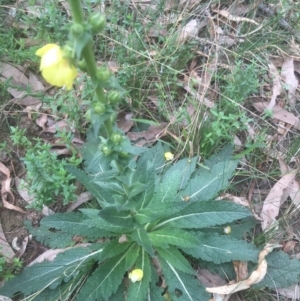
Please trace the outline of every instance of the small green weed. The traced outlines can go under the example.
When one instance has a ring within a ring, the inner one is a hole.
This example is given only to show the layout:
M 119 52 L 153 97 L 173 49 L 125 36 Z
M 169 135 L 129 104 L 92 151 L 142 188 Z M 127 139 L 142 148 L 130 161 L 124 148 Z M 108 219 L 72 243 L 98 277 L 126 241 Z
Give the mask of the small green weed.
M 19 258 L 14 258 L 13 257 L 12 262 L 7 262 L 7 261 L 4 257 L 0 257 L 0 281 L 4 280 L 7 281 L 11 279 L 21 271 L 23 263 L 22 262 Z
M 14 144 L 26 148 L 26 155 L 22 159 L 26 166 L 27 172 L 26 183 L 25 185 L 28 190 L 30 195 L 34 197 L 34 202 L 29 206 L 33 208 L 40 209 L 45 205 L 50 205 L 59 200 L 63 200 L 64 205 L 76 199 L 75 190 L 76 188 L 73 183 L 74 177 L 69 174 L 65 168 L 65 164 L 72 164 L 76 166 L 81 163 L 81 159 L 77 159 L 77 152 L 72 148 L 73 155 L 69 159 L 63 160 L 59 160 L 56 153 L 51 150 L 51 145 L 43 142 L 38 138 L 34 139 L 34 142 L 30 141 L 25 135 L 25 131 L 11 126 L 11 138 Z M 61 134 L 60 137 L 63 137 L 66 141 L 70 137 L 65 134 Z

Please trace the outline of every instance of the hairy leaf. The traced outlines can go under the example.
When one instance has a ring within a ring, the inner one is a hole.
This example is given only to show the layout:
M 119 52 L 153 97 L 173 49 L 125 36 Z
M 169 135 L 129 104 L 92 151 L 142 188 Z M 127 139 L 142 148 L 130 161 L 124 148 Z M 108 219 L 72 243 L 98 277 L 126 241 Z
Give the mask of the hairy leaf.
M 144 228 L 139 228 L 134 231 L 131 236 L 134 241 L 135 241 L 147 251 L 150 255 L 150 256 L 154 257 L 154 254 L 150 239 L 149 238 L 147 233 Z
M 76 178 L 81 184 L 85 186 L 86 189 L 96 198 L 100 205 L 100 206 L 105 207 L 109 205 L 114 203 L 114 199 L 113 199 L 111 194 L 102 187 L 101 187 L 93 182 L 93 178 L 81 170 L 71 166 L 68 166 L 67 169 L 72 175 L 76 177 Z
M 111 160 L 108 159 L 103 153 L 99 151 L 100 140 L 101 139 L 97 138 L 84 144 L 82 147 L 83 156 L 85 167 L 87 172 L 91 174 L 102 174 L 102 175 L 111 168 L 110 165 Z
M 184 252 L 196 258 L 200 258 L 205 261 L 212 261 L 217 264 L 228 262 L 234 260 L 248 261 L 257 262 L 259 250 L 252 244 L 234 238 L 229 235 L 222 235 L 210 233 L 206 234 L 199 232 L 192 232 L 198 238 L 200 242 L 197 248 L 181 248 Z
M 101 237 L 110 235 L 110 233 L 104 230 L 100 231 L 99 232 L 99 228 L 94 227 L 90 225 L 84 225 L 83 222 L 87 217 L 81 213 L 70 212 L 66 213 L 58 213 L 50 215 L 46 217 L 41 220 L 40 224 L 49 228 L 60 229 L 58 230 L 75 235 L 79 235 L 91 239 L 96 239 Z
M 145 208 L 140 210 L 135 214 L 134 218 L 141 224 L 143 224 L 151 222 L 159 219 L 164 218 L 171 216 L 175 213 L 177 213 L 181 212 L 184 208 L 188 206 L 188 204 L 182 201 L 178 202 L 167 202 L 158 204 L 156 203 L 152 203 L 152 202 Z
M 126 263 L 126 270 L 128 270 L 132 268 L 136 261 L 138 257 L 141 250 L 141 248 L 137 243 L 133 243 L 126 254 L 126 259 L 125 257 Z
M 153 207 L 155 203 L 157 207 L 160 206 L 161 203 L 166 202 L 173 202 L 175 201 L 178 194 L 178 190 L 181 183 L 182 176 L 181 171 L 182 170 L 175 170 L 167 177 L 165 176 L 159 184 L 156 190 L 155 194 L 151 203 L 151 207 Z
M 165 163 L 164 152 L 161 142 L 158 142 L 155 146 L 149 149 L 143 153 L 138 162 L 138 164 L 142 164 L 143 162 L 147 162 L 148 167 L 152 167 L 157 171 L 155 172 L 160 173 L 162 170 Z
M 148 254 L 142 249 L 140 253 L 140 255 L 136 263 L 135 268 L 143 270 L 144 275 L 141 281 L 139 281 L 130 284 L 127 297 L 128 300 L 137 301 L 142 301 L 146 300 L 149 283 L 151 279 L 151 267 Z
M 191 176 L 194 172 L 196 168 L 196 164 L 198 159 L 198 157 L 197 157 L 190 158 L 185 158 L 180 160 L 175 163 L 164 173 L 163 177 L 163 181 L 167 180 L 168 178 L 172 179 L 173 177 L 174 172 L 180 171 L 180 185 L 177 190 L 183 190 L 186 186 L 191 177 Z
M 132 243 L 126 243 L 128 242 L 120 243 L 119 243 L 117 239 L 114 239 L 112 240 L 103 246 L 103 250 L 99 255 L 99 260 L 102 261 L 116 256 L 125 252 L 131 245 L 132 247 Z
M 291 285 L 296 283 L 299 279 L 300 264 L 299 260 L 289 258 L 289 255 L 281 251 L 274 251 L 266 257 L 267 263 L 268 263 L 267 274 L 264 278 L 260 283 L 253 285 L 256 287 L 262 288 L 263 287 L 269 287 L 270 289 L 285 288 Z
M 29 267 L 25 268 L 23 272 L 7 282 L 5 284 L 0 290 L 0 294 L 11 297 L 15 292 L 21 292 L 26 296 L 34 292 L 44 289 L 49 286 L 54 287 L 60 284 L 63 280 L 66 281 L 76 276 L 80 269 L 84 268 L 85 265 L 96 256 L 99 252 L 90 253 L 90 250 L 86 248 L 73 248 L 57 255 L 53 262 L 45 261 L 39 264 L 35 264 Z
M 84 300 L 88 301 L 101 300 L 105 300 L 114 294 L 117 290 L 122 281 L 125 270 L 125 254 L 107 260 L 104 264 L 100 265 L 95 271 L 88 279 L 80 291 L 78 298 Z
M 166 282 L 168 286 L 168 291 L 171 296 L 172 301 L 203 301 L 209 299 L 209 295 L 205 290 L 205 289 L 200 283 L 197 279 L 195 279 L 193 275 L 188 274 L 180 272 L 169 263 L 163 260 L 160 260 L 161 266 Z
M 101 231 L 104 230 L 108 231 L 112 233 L 119 233 L 123 234 L 132 232 L 132 228 L 127 228 L 123 226 L 115 225 L 108 222 L 99 216 L 101 210 L 91 209 L 80 209 L 81 212 L 89 218 L 84 220 L 83 219 L 83 224 L 88 226 L 95 227 L 101 230 Z
M 198 246 L 200 242 L 197 238 L 185 230 L 173 228 L 164 228 L 155 231 L 149 232 L 148 235 L 151 241 L 154 246 L 160 246 L 166 248 L 168 247 L 168 244 L 175 245 L 181 247 L 193 248 Z
M 201 228 L 213 226 L 222 224 L 246 217 L 251 215 L 250 211 L 244 207 L 231 202 L 209 201 L 205 201 L 201 202 L 193 202 L 191 203 L 179 212 L 170 217 L 164 221 L 160 222 L 155 228 L 166 227 L 190 228 Z
M 204 201 L 213 199 L 217 194 L 220 191 L 224 189 L 228 186 L 228 181 L 232 176 L 236 168 L 238 161 L 236 160 L 232 160 L 233 149 L 231 145 L 227 145 L 220 153 L 212 156 L 205 162 L 203 167 L 198 168 L 187 185 L 184 189 L 180 191 L 180 195 L 189 196 L 190 200 L 194 201 L 197 200 Z
M 132 226 L 133 222 L 133 218 L 129 210 L 119 211 L 114 207 L 106 207 L 99 212 L 99 216 L 104 219 L 109 223 L 111 223 L 111 224 L 129 228 Z
M 69 246 L 73 246 L 75 243 L 75 241 L 73 241 L 73 235 L 69 233 L 64 231 L 57 230 L 50 231 L 48 227 L 41 225 L 37 228 L 32 227 L 31 222 L 27 220 L 25 222 L 24 220 L 24 225 L 28 231 L 32 234 L 35 239 L 40 242 L 46 246 L 48 246 L 53 249 L 58 248 L 64 248 Z
M 161 258 L 162 258 L 169 263 L 175 268 L 182 272 L 190 274 L 195 275 L 195 272 L 188 261 L 180 252 L 176 247 L 172 246 L 168 247 L 170 248 L 164 249 L 160 248 L 156 248 L 156 250 Z

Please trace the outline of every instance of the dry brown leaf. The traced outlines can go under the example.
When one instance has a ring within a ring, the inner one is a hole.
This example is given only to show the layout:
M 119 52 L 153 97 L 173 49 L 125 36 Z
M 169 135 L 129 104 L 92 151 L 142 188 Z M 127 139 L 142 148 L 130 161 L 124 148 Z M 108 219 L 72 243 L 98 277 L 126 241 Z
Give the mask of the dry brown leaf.
M 48 121 L 48 115 L 46 114 L 41 114 L 40 117 L 39 116 L 36 120 L 36 124 L 44 130 L 46 130 L 47 126 L 46 125 Z
M 69 205 L 66 211 L 69 212 L 73 211 L 74 210 L 81 205 L 92 199 L 93 199 L 93 197 L 91 193 L 87 192 L 83 192 L 78 196 L 77 200 Z
M 192 19 L 184 26 L 183 26 L 179 32 L 177 40 L 177 42 L 182 43 L 183 43 L 192 38 L 197 36 L 199 29 L 199 25 L 198 20 L 194 19 Z
M 132 113 L 130 113 L 120 112 L 117 117 L 117 125 L 119 129 L 123 130 L 124 133 L 126 133 L 131 129 L 134 124 L 134 122 L 132 119 L 133 116 Z
M 280 207 L 286 200 L 289 194 L 288 188 L 290 184 L 294 179 L 296 175 L 297 171 L 293 169 L 293 171 L 285 175 L 278 181 L 275 184 L 270 191 L 264 202 L 261 214 L 261 218 L 263 219 L 262 224 L 262 230 L 264 231 L 271 225 L 276 221 L 276 217 L 278 216 Z
M 217 274 L 213 274 L 213 273 L 206 269 L 199 269 L 197 272 L 197 277 L 203 286 L 208 287 L 212 287 L 224 285 L 226 284 L 226 282 L 222 277 Z
M 297 284 L 295 284 L 291 286 L 286 288 L 282 288 L 276 289 L 276 293 L 277 292 L 281 295 L 287 298 L 294 300 L 300 300 L 300 286 Z
M 3 206 L 8 209 L 17 211 L 21 213 L 27 213 L 23 209 L 17 206 L 13 205 L 15 198 L 12 192 L 10 187 L 11 183 L 10 171 L 9 170 L 4 164 L 0 162 L 0 172 L 4 174 L 5 177 L 4 178 L 1 182 L 1 195 Z M 7 201 L 8 197 L 12 203 L 11 203 Z
M 15 255 L 14 251 L 13 250 L 8 243 L 4 234 L 3 229 L 1 223 L 0 225 L 0 252 L 1 256 L 5 257 L 6 261 L 9 262 L 12 260 Z
M 44 130 L 42 131 L 45 132 L 55 133 L 59 130 L 60 131 L 64 131 L 68 132 L 71 131 L 71 128 L 69 124 L 64 120 L 61 120 L 57 122 L 48 127 Z
M 291 182 L 287 188 L 287 192 L 289 195 L 293 203 L 296 207 L 299 207 L 300 203 L 300 185 L 297 179 L 295 177 Z M 278 160 L 280 165 L 281 174 L 283 175 L 289 172 L 290 172 L 290 168 L 288 166 L 280 156 L 278 156 Z
M 224 10 L 214 10 L 214 12 L 215 12 L 222 16 L 226 18 L 230 21 L 238 22 L 242 22 L 243 21 L 252 23 L 256 25 L 258 25 L 260 24 L 253 20 L 248 18 L 235 16 L 231 14 L 228 11 Z
M 291 240 L 289 241 L 287 241 L 284 245 L 282 251 L 283 249 L 283 252 L 287 253 L 291 253 L 295 248 L 295 247 L 298 243 L 297 241 Z
M 298 85 L 298 80 L 294 73 L 294 61 L 292 58 L 288 57 L 284 60 L 282 67 L 281 74 L 281 76 L 285 82 L 285 86 L 288 92 L 288 97 L 289 103 L 292 109 L 296 108 L 295 107 L 296 101 L 296 97 L 295 93 L 297 89 Z
M 247 262 L 239 261 L 233 261 L 234 268 L 236 276 L 236 281 L 241 281 L 247 279 L 248 275 L 248 267 Z
M 214 287 L 210 288 L 206 288 L 206 291 L 211 293 L 215 293 L 225 295 L 232 294 L 239 291 L 244 290 L 249 288 L 254 284 L 261 282 L 265 276 L 267 272 L 267 261 L 265 260 L 265 256 L 267 255 L 273 250 L 274 246 L 267 244 L 263 250 L 259 253 L 258 266 L 256 270 L 252 272 L 249 278 L 245 280 L 241 281 L 237 283 L 231 284 L 224 286 Z
M 45 89 L 43 84 L 39 81 L 35 74 L 34 74 L 30 71 L 28 72 L 29 76 L 29 83 L 32 88 L 33 91 L 43 91 Z
M 114 73 L 118 72 L 119 68 L 118 63 L 115 61 L 108 61 L 107 63 L 109 70 L 113 73 Z
M 269 72 L 272 79 L 273 77 L 273 82 L 272 95 L 271 99 L 267 107 L 269 110 L 273 108 L 276 104 L 276 99 L 278 95 L 280 95 L 281 90 L 281 86 L 280 77 L 275 66 L 271 63 L 267 66 L 269 67 Z
M 275 119 L 277 119 L 282 121 L 291 125 L 295 128 L 299 130 L 300 130 L 300 119 L 298 118 L 293 114 L 282 108 L 277 105 L 275 105 L 272 110 L 274 120 Z M 268 104 L 267 102 L 256 102 L 258 103 L 253 103 L 253 107 L 254 106 L 256 110 L 262 113 L 267 108 Z
M 167 134 L 166 127 L 167 127 L 167 123 L 162 123 L 159 125 L 151 125 L 148 129 L 147 131 L 137 132 L 128 132 L 127 135 L 130 140 L 135 141 L 141 138 L 143 138 L 149 143 L 155 142 L 156 141 Z
M 23 86 L 23 88 L 26 88 L 28 85 L 29 81 L 27 77 L 22 70 L 23 70 L 23 67 L 19 66 L 13 66 L 9 64 L 2 62 L 0 62 L 0 70 L 1 74 L 4 78 L 8 79 L 12 78 L 15 84 Z
M 205 105 L 205 106 L 209 108 L 213 108 L 215 106 L 214 102 L 210 101 L 208 98 L 204 97 L 203 98 L 203 94 L 201 94 L 196 91 L 189 86 L 190 85 L 184 84 L 183 87 L 186 91 L 199 101 L 199 103 L 201 103 Z

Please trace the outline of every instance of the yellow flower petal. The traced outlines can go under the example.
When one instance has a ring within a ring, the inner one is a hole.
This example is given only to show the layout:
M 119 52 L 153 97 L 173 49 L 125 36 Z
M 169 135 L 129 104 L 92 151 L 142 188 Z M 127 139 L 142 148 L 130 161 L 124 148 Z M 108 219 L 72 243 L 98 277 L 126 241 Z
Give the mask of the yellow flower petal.
M 72 87 L 73 82 L 77 75 L 78 74 L 76 68 L 72 64 L 68 58 L 64 58 L 64 54 L 62 49 L 58 45 L 54 44 L 49 44 L 37 50 L 36 55 L 41 56 L 41 60 L 40 69 L 42 71 L 42 75 L 47 82 L 51 85 L 61 87 L 65 86 L 69 91 Z
M 175 155 L 170 152 L 166 152 L 165 154 L 164 152 L 165 159 L 168 161 L 173 160 L 174 156 Z
M 35 54 L 40 57 L 41 57 L 52 48 L 60 47 L 58 45 L 54 44 L 48 44 L 44 46 L 43 47 L 38 49 Z
M 133 271 L 129 273 L 129 278 L 134 284 L 137 281 L 141 281 L 143 277 L 143 270 L 139 269 L 134 269 Z

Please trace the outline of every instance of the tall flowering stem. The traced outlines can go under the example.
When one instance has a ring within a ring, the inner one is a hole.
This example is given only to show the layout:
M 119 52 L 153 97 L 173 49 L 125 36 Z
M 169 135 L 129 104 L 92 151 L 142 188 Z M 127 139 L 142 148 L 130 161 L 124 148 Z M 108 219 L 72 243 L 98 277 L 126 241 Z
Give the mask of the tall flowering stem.
M 97 66 L 95 58 L 91 41 L 89 41 L 82 51 L 82 56 L 86 63 L 87 72 L 91 78 L 95 88 L 95 92 L 99 102 L 105 103 L 105 94 L 103 88 L 98 85 L 98 80 L 96 75 L 97 73 Z M 75 23 L 82 24 L 84 23 L 84 18 L 82 6 L 80 0 L 69 0 L 72 16 Z M 108 139 L 112 135 L 113 131 L 113 126 L 109 117 L 104 123 L 105 128 Z

